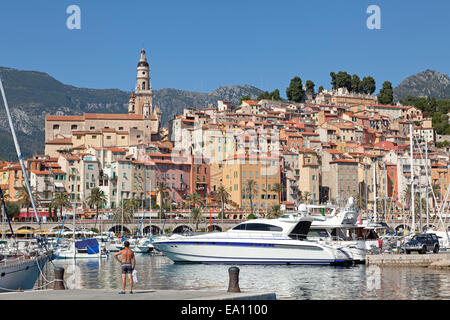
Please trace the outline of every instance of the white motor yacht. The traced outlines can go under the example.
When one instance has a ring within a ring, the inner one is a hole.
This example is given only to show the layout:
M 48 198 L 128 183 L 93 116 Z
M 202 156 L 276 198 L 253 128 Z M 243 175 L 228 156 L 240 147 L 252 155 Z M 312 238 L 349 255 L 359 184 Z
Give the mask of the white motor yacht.
M 367 253 L 375 248 L 379 248 L 378 241 L 378 237 L 375 231 L 381 227 L 381 225 L 372 223 L 366 221 L 358 220 L 358 212 L 353 206 L 353 199 L 349 198 L 347 207 L 343 208 L 331 205 L 307 205 L 301 204 L 298 209 L 298 217 L 307 215 L 314 218 L 309 232 L 307 238 L 313 240 L 335 246 L 343 250 L 351 256 L 355 263 L 364 263 Z M 320 212 L 323 214 L 314 214 Z
M 306 239 L 313 218 L 303 217 L 299 219 L 259 219 L 247 221 L 239 224 L 226 232 L 216 232 L 193 236 L 187 236 L 175 235 L 167 239 L 158 239 L 153 242 L 154 247 L 175 262 L 206 263 L 263 264 L 323 264 L 328 265 L 353 263 L 351 257 L 343 251 L 330 246 Z

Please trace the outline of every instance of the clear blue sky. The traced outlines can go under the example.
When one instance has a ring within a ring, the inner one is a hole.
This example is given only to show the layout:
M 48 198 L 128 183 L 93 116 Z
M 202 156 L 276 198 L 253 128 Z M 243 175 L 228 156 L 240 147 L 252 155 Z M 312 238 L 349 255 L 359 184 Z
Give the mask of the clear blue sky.
M 142 43 L 149 55 L 153 88 L 173 88 L 206 92 L 223 85 L 249 84 L 265 90 L 279 89 L 283 96 L 291 78 L 297 75 L 305 82 L 310 78 L 318 86 L 330 87 L 330 71 L 345 71 L 358 74 L 361 78 L 370 74 L 376 79 L 378 92 L 383 81 L 390 80 L 394 86 L 409 75 L 429 69 L 450 74 L 450 0 L 419 1 L 381 0 L 329 0 L 288 1 L 280 0 L 176 1 L 172 0 L 84 1 L 47 0 L 43 1 L 3 1 L 0 5 L 0 66 L 46 72 L 61 82 L 79 87 L 98 88 L 117 88 L 129 91 L 134 89 L 137 63 Z M 81 30 L 68 30 L 66 8 L 73 3 L 81 7 Z M 366 25 L 368 5 L 377 4 L 381 10 L 381 30 L 369 30 Z

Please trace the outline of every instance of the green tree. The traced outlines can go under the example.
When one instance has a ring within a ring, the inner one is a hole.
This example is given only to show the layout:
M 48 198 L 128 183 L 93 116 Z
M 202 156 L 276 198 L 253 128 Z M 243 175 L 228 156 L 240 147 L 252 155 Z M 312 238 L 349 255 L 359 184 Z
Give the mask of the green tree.
M 188 194 L 186 199 L 190 204 L 193 208 L 195 208 L 200 207 L 204 205 L 204 203 L 201 198 L 200 194 L 196 193 L 191 193 L 193 194 Z
M 318 93 L 320 93 L 324 91 L 324 87 L 322 86 L 321 85 L 318 89 Z
M 108 198 L 107 197 L 104 193 L 99 187 L 96 187 L 91 190 L 91 194 L 90 195 L 87 199 L 87 205 L 91 207 L 95 206 L 96 210 L 96 215 L 95 219 L 94 228 L 96 228 L 97 219 L 98 219 L 99 208 L 101 207 L 103 208 L 107 203 Z
M 133 199 L 125 199 L 123 200 L 121 205 L 123 208 L 123 219 L 125 222 L 129 222 L 133 220 L 134 214 L 134 213 L 137 209 L 139 206 L 139 202 L 137 199 L 131 198 Z
M 315 96 L 315 88 L 314 90 L 315 85 L 313 81 L 309 80 L 307 80 L 305 84 L 306 90 L 304 91 L 309 92 L 311 93 L 314 98 Z
M 330 72 L 331 82 L 332 88 L 333 90 L 337 89 L 336 78 L 336 74 L 334 72 Z
M 279 218 L 282 214 L 282 213 L 280 209 L 280 205 L 273 205 L 269 210 L 267 216 L 268 219 L 274 219 Z
M 51 206 L 52 207 L 53 207 L 60 210 L 60 214 L 61 218 L 63 216 L 62 209 L 63 207 L 67 206 L 68 202 L 68 194 L 64 192 L 59 192 L 55 194 L 50 204 Z M 49 210 L 50 212 L 50 207 Z
M 156 188 L 156 192 L 159 196 L 160 197 L 159 201 L 160 217 L 162 217 L 162 211 L 164 199 L 167 193 L 167 187 L 165 183 L 163 182 L 158 182 Z
M 279 201 L 280 204 L 282 201 L 282 194 L 285 190 L 285 189 L 284 185 L 280 183 L 273 184 L 272 191 L 277 192 Z
M 350 92 L 352 89 L 352 79 L 351 75 L 346 72 L 342 71 L 339 71 L 336 75 L 336 87 L 339 88 L 348 88 L 346 89 Z
M 268 91 L 264 91 L 264 92 L 259 94 L 257 98 L 257 100 L 270 99 L 270 93 Z
M 376 84 L 374 78 L 370 76 L 366 77 L 365 76 L 361 82 L 361 93 L 369 94 L 373 94 L 374 91 L 375 93 L 376 88 Z
M 240 104 L 242 104 L 242 101 L 247 100 L 251 100 L 251 97 L 247 95 L 243 96 L 242 96 L 240 100 Z
M 300 191 L 299 192 L 299 201 L 307 204 L 310 204 L 311 193 L 307 191 L 304 192 Z
M 272 92 L 271 92 L 269 96 L 271 100 L 276 100 L 281 101 L 282 99 L 280 95 L 280 91 L 277 89 L 276 89 Z
M 393 97 L 393 92 L 392 83 L 388 81 L 385 81 L 382 86 L 382 87 L 378 96 L 378 102 L 384 105 L 389 105 L 393 104 L 394 96 Z
M 353 73 L 351 84 L 351 92 L 357 93 L 361 93 L 361 81 L 358 75 L 354 74 Z
M 296 102 L 301 102 L 303 98 L 304 93 L 303 90 L 302 81 L 300 77 L 297 76 L 292 79 L 291 79 L 289 87 L 286 89 L 286 93 L 288 100 Z
M 248 197 L 250 201 L 250 206 L 251 212 L 253 215 L 253 199 L 254 197 L 257 193 L 256 185 L 256 181 L 252 179 L 250 179 L 246 181 L 244 185 L 244 191 L 245 193 Z
M 202 217 L 201 210 L 198 208 L 193 208 L 191 212 L 191 218 L 193 223 L 195 223 L 195 229 L 197 232 L 198 228 L 198 224 L 203 220 L 203 215 Z
M 263 92 L 258 95 L 257 100 L 267 99 L 270 100 L 282 100 L 280 93 L 278 89 L 273 90 L 275 91 L 269 93 L 268 91 Z
M 27 217 L 29 214 L 29 208 L 32 207 L 32 203 L 30 195 L 26 186 L 22 185 L 18 192 L 18 196 L 20 205 L 27 208 Z M 34 187 L 31 187 L 31 191 L 33 196 L 33 198 L 37 207 L 39 202 L 39 197 L 37 192 L 36 192 Z
M 229 192 L 226 189 L 226 188 L 222 185 L 218 187 L 214 195 L 216 201 L 220 201 L 221 203 L 221 212 L 223 217 L 224 213 L 225 204 L 228 203 L 230 196 Z

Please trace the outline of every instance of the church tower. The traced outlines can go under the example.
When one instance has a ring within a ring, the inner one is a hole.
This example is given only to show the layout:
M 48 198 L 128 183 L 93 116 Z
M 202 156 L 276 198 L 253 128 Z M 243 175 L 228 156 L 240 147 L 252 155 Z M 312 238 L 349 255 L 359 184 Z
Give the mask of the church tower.
M 152 104 L 153 95 L 151 83 L 150 78 L 150 70 L 149 65 L 146 58 L 146 53 L 144 49 L 142 49 L 140 55 L 140 59 L 137 66 L 137 78 L 135 91 L 130 98 L 129 105 L 129 109 L 128 113 L 142 115 L 144 115 L 144 118 L 149 118 L 153 111 L 153 102 Z

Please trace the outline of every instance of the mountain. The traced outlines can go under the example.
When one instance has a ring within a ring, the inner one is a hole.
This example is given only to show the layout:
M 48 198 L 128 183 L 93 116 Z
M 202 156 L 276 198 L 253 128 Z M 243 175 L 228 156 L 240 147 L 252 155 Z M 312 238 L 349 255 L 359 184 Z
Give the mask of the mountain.
M 85 113 L 127 113 L 127 105 L 131 92 L 122 91 L 117 89 L 99 89 L 79 88 L 62 83 L 45 73 L 34 71 L 25 71 L 9 68 L 0 67 L 0 77 L 3 82 L 11 114 L 22 153 L 26 157 L 44 153 L 44 131 L 45 115 L 50 114 L 69 115 L 67 114 L 79 115 Z M 172 89 L 164 89 L 154 90 L 154 104 L 162 110 L 162 125 L 167 126 L 169 120 L 175 115 L 181 113 L 184 107 L 192 107 L 197 108 L 213 106 L 217 105 L 217 100 L 228 100 L 237 105 L 242 96 L 248 95 L 254 98 L 264 91 L 248 85 L 235 85 L 233 86 L 224 86 L 207 93 L 203 93 Z M 0 158 L 15 161 L 17 158 L 3 103 L 1 101 L 0 108 Z
M 435 97 L 435 99 L 445 99 L 450 98 L 450 79 L 448 75 L 431 70 L 427 70 L 410 76 L 401 82 L 398 86 L 394 88 L 394 99 L 397 100 L 406 98 L 409 95 L 421 97 Z

